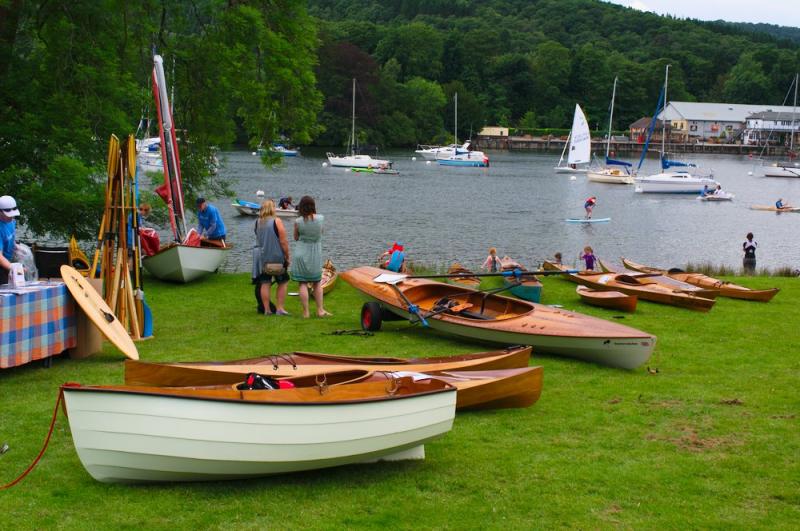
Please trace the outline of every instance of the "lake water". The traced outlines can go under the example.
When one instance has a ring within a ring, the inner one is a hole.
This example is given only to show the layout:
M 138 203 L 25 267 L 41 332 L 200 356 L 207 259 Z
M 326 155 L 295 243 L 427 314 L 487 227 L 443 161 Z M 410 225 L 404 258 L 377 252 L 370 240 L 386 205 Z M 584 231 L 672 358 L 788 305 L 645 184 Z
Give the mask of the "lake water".
M 354 173 L 341 168 L 323 167 L 325 152 L 308 150 L 299 157 L 285 159 L 282 166 L 268 171 L 251 152 L 224 152 L 221 175 L 230 180 L 238 198 L 257 202 L 256 190 L 263 190 L 268 197 L 292 196 L 296 203 L 305 193 L 316 198 L 318 212 L 325 215 L 324 253 L 341 269 L 370 263 L 394 240 L 405 242 L 408 259 L 441 268 L 457 260 L 475 269 L 483 262 L 490 245 L 530 267 L 560 251 L 566 263 L 571 265 L 584 246 L 591 245 L 598 257 L 616 261 L 621 255 L 649 265 L 672 267 L 705 261 L 739 267 L 742 259 L 742 243 L 747 232 L 753 232 L 758 245 L 758 267 L 800 266 L 798 238 L 800 214 L 750 211 L 751 204 L 772 204 L 780 197 L 793 204 L 800 204 L 800 180 L 749 176 L 754 166 L 745 156 L 695 156 L 691 160 L 713 170 L 723 189 L 736 195 L 733 202 L 703 202 L 689 195 L 637 194 L 633 187 L 588 182 L 581 174 L 575 180 L 553 171 L 559 154 L 488 152 L 491 168 L 444 168 L 419 158 L 413 162 L 413 151 L 391 151 L 380 155 L 393 160 L 399 176 Z M 228 229 L 228 239 L 236 246 L 224 267 L 225 271 L 250 272 L 254 217 L 238 216 L 228 200 L 212 200 L 220 209 Z M 583 201 L 594 194 L 599 199 L 594 211 L 595 218 L 611 217 L 611 222 L 588 225 L 564 223 L 566 217 L 583 217 Z M 647 160 L 641 173 L 656 173 L 658 160 Z

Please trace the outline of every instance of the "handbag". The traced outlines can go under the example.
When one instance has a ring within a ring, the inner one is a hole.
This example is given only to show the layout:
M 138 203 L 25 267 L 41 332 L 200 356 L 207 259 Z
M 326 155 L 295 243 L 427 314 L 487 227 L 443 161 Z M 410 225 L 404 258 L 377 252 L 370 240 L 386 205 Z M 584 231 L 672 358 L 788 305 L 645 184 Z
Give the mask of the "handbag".
M 263 268 L 263 273 L 267 275 L 274 276 L 278 276 L 282 275 L 287 271 L 283 263 L 264 263 Z

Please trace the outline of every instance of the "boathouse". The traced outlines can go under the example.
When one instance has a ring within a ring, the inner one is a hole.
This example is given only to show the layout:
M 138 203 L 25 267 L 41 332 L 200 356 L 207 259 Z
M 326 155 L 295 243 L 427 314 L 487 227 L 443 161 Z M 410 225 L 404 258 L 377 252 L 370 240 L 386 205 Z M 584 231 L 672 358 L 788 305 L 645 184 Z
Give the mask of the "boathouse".
M 684 143 L 710 141 L 733 143 L 741 139 L 747 126 L 747 120 L 751 115 L 768 111 L 792 113 L 792 107 L 764 105 L 688 102 L 674 101 L 668 103 L 667 107 L 659 114 L 659 118 L 663 118 L 669 121 L 673 131 L 672 136 Z

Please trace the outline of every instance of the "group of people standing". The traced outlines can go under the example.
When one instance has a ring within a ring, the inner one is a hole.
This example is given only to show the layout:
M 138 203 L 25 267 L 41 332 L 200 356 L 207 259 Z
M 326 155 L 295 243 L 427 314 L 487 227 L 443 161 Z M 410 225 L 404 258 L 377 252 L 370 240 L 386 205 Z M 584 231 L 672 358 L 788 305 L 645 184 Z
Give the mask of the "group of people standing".
M 293 238 L 296 243 L 292 254 L 289 244 L 286 228 L 282 220 L 277 217 L 275 203 L 269 198 L 262 203 L 254 229 L 256 241 L 253 251 L 253 267 L 252 276 L 260 302 L 259 309 L 263 306 L 265 315 L 286 316 L 285 301 L 290 278 L 298 282 L 300 299 L 304 318 L 310 317 L 309 300 L 312 296 L 316 304 L 316 313 L 318 317 L 331 316 L 324 308 L 321 282 L 323 265 L 321 243 L 324 224 L 324 216 L 317 214 L 314 198 L 308 196 L 303 196 L 297 206 L 299 217 L 294 221 Z M 271 288 L 273 283 L 277 285 L 273 312 L 271 308 Z

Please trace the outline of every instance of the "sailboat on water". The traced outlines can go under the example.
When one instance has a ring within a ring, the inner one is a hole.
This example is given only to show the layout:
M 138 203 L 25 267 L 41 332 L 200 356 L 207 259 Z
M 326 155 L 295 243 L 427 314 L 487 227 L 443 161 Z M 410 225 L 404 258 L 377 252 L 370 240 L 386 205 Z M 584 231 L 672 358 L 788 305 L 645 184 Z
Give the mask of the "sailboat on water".
M 579 165 L 584 165 L 590 163 L 591 151 L 591 140 L 589 128 L 585 115 L 579 105 L 576 104 L 573 122 L 568 138 L 563 150 L 558 164 L 554 169 L 557 173 L 568 173 L 572 174 L 581 173 L 587 173 L 586 166 L 579 167 Z M 564 165 L 564 156 L 567 149 L 569 145 L 569 152 L 566 163 Z
M 796 134 L 795 128 L 798 90 L 798 83 L 800 74 L 796 74 L 794 81 L 794 101 L 792 113 L 792 118 L 790 123 L 788 161 L 783 161 L 764 167 L 764 177 L 785 177 L 796 178 L 800 177 L 800 163 L 793 160 L 797 155 L 794 150 L 794 138 Z
M 159 279 L 184 283 L 200 278 L 217 270 L 227 255 L 228 247 L 211 247 L 203 246 L 198 238 L 191 238 L 187 235 L 181 175 L 180 160 L 171 108 L 168 100 L 162 56 L 154 55 L 153 90 L 158 116 L 164 175 L 164 184 L 155 190 L 167 204 L 174 241 L 162 247 L 154 255 L 144 258 L 142 263 L 146 270 Z
M 637 176 L 635 180 L 636 186 L 635 191 L 641 193 L 677 193 L 700 194 L 707 188 L 712 189 L 716 188 L 719 183 L 713 179 L 713 173 L 709 171 L 702 174 L 695 164 L 668 159 L 665 147 L 666 133 L 666 115 L 667 93 L 670 65 L 666 65 L 665 83 L 662 88 L 656 110 L 650 125 L 647 137 L 637 169 L 637 173 L 646 157 L 650 140 L 660 111 L 662 121 L 661 172 L 647 176 Z
M 326 153 L 330 165 L 334 167 L 365 168 L 391 168 L 392 162 L 387 160 L 375 159 L 368 155 L 356 154 L 355 123 L 356 78 L 352 79 L 352 108 L 351 131 L 351 136 L 349 140 L 349 155 L 337 155 L 331 152 Z
M 627 162 L 617 160 L 610 158 L 610 147 L 615 99 L 616 90 L 618 79 L 619 78 L 615 77 L 613 86 L 609 117 L 609 125 L 606 140 L 605 164 L 600 167 L 589 167 L 587 171 L 587 178 L 589 181 L 613 184 L 634 184 L 634 177 L 631 172 L 632 164 Z
M 477 167 L 489 167 L 489 158 L 481 151 L 476 151 L 470 150 L 470 143 L 466 142 L 463 146 L 455 148 L 452 152 L 446 151 L 442 151 L 436 154 L 436 159 L 439 165 L 448 166 Z M 457 130 L 458 124 L 458 94 L 454 93 L 454 100 L 455 121 L 454 136 L 455 141 L 453 145 L 458 146 Z

